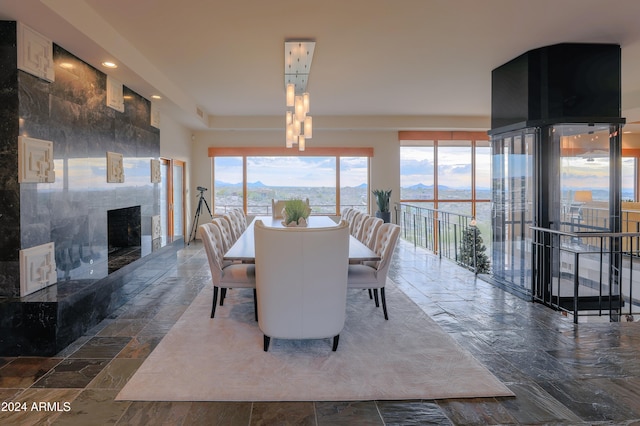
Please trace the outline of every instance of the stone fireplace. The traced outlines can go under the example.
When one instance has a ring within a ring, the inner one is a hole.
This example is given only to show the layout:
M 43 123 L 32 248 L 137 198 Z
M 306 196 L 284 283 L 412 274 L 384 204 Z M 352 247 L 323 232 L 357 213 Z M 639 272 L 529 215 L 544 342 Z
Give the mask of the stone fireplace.
M 107 104 L 107 76 L 53 42 L 52 50 L 54 78 L 48 81 L 17 67 L 17 22 L 0 20 L 0 82 L 0 114 L 3 118 L 0 127 L 0 181 L 4 183 L 0 208 L 0 356 L 53 356 L 120 307 L 166 272 L 175 259 L 177 249 L 184 241 L 166 242 L 153 231 L 154 218 L 160 215 L 160 184 L 153 179 L 150 161 L 160 157 L 160 129 L 151 124 L 151 102 L 124 85 L 122 89 L 123 110 L 116 110 Z M 46 166 L 52 178 L 35 182 L 24 179 L 25 169 L 20 167 L 21 138 L 45 142 L 51 160 Z M 32 292 L 21 293 L 20 255 L 37 248 L 35 283 L 41 277 L 50 278 L 55 269 L 55 281 Z M 119 180 L 111 179 L 110 154 L 119 154 Z M 54 254 L 40 254 L 40 246 L 50 247 Z M 74 65 L 62 68 L 62 62 Z M 110 219 L 118 225 L 108 226 Z
M 141 258 L 142 233 L 141 228 L 141 206 L 135 206 L 117 209 L 107 211 L 108 245 L 108 272 L 111 273 L 136 260 Z

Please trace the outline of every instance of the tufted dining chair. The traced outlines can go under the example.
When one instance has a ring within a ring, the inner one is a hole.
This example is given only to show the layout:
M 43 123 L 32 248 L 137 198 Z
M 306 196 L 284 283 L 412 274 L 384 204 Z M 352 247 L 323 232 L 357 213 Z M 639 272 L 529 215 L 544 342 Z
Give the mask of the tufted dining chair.
M 341 219 L 344 220 L 349 221 L 348 218 L 353 210 L 353 208 L 351 207 L 346 207 L 342 209 L 341 214 Z
M 387 276 L 392 256 L 400 234 L 400 226 L 390 223 L 383 223 L 378 229 L 372 250 L 376 252 L 382 259 L 378 261 L 364 262 L 361 264 L 350 264 L 348 267 L 348 288 L 373 290 L 376 307 L 379 307 L 378 290 L 379 289 L 382 302 L 385 319 L 388 320 L 388 316 L 386 304 L 385 287 Z
M 359 211 L 353 208 L 349 208 L 347 212 L 343 215 L 342 219 L 346 220 L 350 225 L 352 220 L 352 219 L 357 212 Z
M 383 224 L 383 220 L 374 216 L 367 216 L 362 224 L 359 232 L 356 238 L 361 242 L 366 245 L 370 248 L 372 248 L 378 229 Z
M 255 268 L 254 264 L 234 263 L 224 267 L 222 260 L 224 252 L 223 247 L 222 236 L 218 227 L 212 223 L 207 223 L 199 226 L 199 230 L 204 246 L 211 272 L 213 287 L 213 296 L 211 318 L 214 318 L 215 314 L 219 287 L 223 292 L 230 288 L 252 288 L 254 296 L 254 312 L 256 320 L 258 320 L 258 316 L 256 300 L 256 285 Z M 224 297 L 220 297 L 220 305 L 223 305 Z
M 350 230 L 350 234 L 356 238 L 359 233 L 361 228 L 364 221 L 369 215 L 361 211 L 357 211 L 351 218 L 349 226 Z
M 242 233 L 241 226 L 238 220 L 234 214 L 227 212 L 222 216 L 229 224 L 231 230 L 231 234 L 234 241 L 238 239 Z
M 333 337 L 333 352 L 337 349 L 340 333 L 343 329 L 346 317 L 347 274 L 348 269 L 349 235 L 347 223 L 342 220 L 338 226 L 322 228 L 281 228 L 267 227 L 259 219 L 254 225 L 256 270 L 256 285 L 259 316 L 258 325 L 264 335 L 264 351 L 268 351 L 270 339 L 320 339 Z
M 245 231 L 247 227 L 247 221 L 246 216 L 242 208 L 235 208 L 228 211 L 231 215 L 235 216 L 237 223 L 241 233 Z
M 222 244 L 224 252 L 228 251 L 230 247 L 234 244 L 235 240 L 233 237 L 230 224 L 227 220 L 222 217 L 215 217 L 211 222 L 218 227 L 220 231 L 223 244 Z

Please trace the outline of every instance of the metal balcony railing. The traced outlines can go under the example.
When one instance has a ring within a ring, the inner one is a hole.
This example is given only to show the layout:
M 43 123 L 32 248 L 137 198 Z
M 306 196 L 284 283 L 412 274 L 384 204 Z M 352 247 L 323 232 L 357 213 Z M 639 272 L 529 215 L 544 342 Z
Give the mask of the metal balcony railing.
M 473 217 L 466 215 L 404 203 L 395 203 L 395 210 L 396 223 L 401 226 L 401 236 L 406 240 L 435 253 L 442 257 L 449 259 L 477 273 L 481 271 L 477 264 L 478 254 L 476 242 L 481 241 L 477 229 L 473 224 Z
M 640 287 L 640 232 L 613 233 L 603 232 L 565 232 L 536 227 L 531 227 L 532 235 L 532 291 L 534 300 L 573 316 L 575 324 L 580 316 L 601 316 L 608 315 L 610 321 L 619 321 L 623 318 L 631 322 L 638 308 Z

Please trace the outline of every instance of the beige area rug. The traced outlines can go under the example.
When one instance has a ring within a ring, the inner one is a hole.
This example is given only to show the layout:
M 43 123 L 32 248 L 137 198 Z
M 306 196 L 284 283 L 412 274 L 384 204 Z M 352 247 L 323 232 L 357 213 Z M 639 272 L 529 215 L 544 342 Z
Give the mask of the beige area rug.
M 386 288 L 390 321 L 385 321 L 381 308 L 376 308 L 366 291 L 350 290 L 346 325 L 341 335 L 337 352 L 331 352 L 331 339 L 299 341 L 272 339 L 269 352 L 263 352 L 263 336 L 253 315 L 252 290 L 230 290 L 223 306 L 217 308 L 216 319 L 210 319 L 212 286 L 205 288 L 117 396 L 117 400 L 170 401 L 320 401 L 432 399 L 509 396 L 515 395 L 447 334 L 390 281 Z

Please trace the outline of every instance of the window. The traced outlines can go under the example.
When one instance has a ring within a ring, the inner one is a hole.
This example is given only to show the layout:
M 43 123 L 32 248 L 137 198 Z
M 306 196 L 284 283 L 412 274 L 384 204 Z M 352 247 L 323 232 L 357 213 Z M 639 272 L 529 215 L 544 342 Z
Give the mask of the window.
M 271 214 L 271 200 L 304 199 L 308 198 L 313 214 L 335 214 L 336 204 L 336 157 L 294 156 L 283 157 L 279 156 L 249 156 L 247 160 L 247 214 L 266 215 Z
M 368 204 L 368 177 L 369 163 L 367 157 L 339 157 L 340 167 L 340 173 L 339 177 L 340 181 L 340 211 L 346 207 L 354 208 L 359 210 L 366 211 Z
M 221 215 L 232 208 L 243 208 L 243 187 L 243 157 L 231 156 L 229 157 L 215 157 L 214 162 L 214 214 Z
M 271 199 L 309 198 L 313 214 L 337 214 L 346 206 L 368 208 L 368 187 L 369 165 L 368 157 L 372 156 L 373 152 L 372 148 L 309 148 L 303 153 L 296 151 L 277 148 L 209 148 L 209 155 L 214 158 L 213 174 L 214 182 L 214 210 L 216 214 L 221 214 L 231 208 L 243 207 L 248 214 L 257 215 L 271 215 Z
M 479 208 L 482 212 L 482 220 L 490 221 L 491 177 L 491 151 L 487 135 L 477 132 L 400 132 L 401 147 L 400 158 L 401 164 L 400 168 L 401 202 L 423 205 L 425 201 L 433 204 L 432 208 L 450 211 L 475 216 L 480 220 Z
M 438 185 L 439 199 L 446 200 L 472 200 L 471 188 L 472 182 L 472 149 L 470 141 L 447 141 L 445 142 L 439 142 L 437 148 L 438 172 Z
M 432 141 L 425 141 L 425 145 L 431 144 L 431 146 L 402 146 L 400 153 L 401 171 L 400 182 L 401 200 L 411 201 L 430 200 L 434 200 L 434 149 Z
M 636 183 L 637 179 L 636 172 L 636 167 L 637 159 L 634 157 L 622 157 L 622 190 L 621 199 L 624 201 L 636 201 L 635 192 Z
M 400 168 L 401 202 L 419 207 L 466 216 L 475 217 L 479 228 L 483 234 L 485 245 L 490 246 L 491 241 L 491 152 L 488 135 L 480 132 L 400 132 Z

